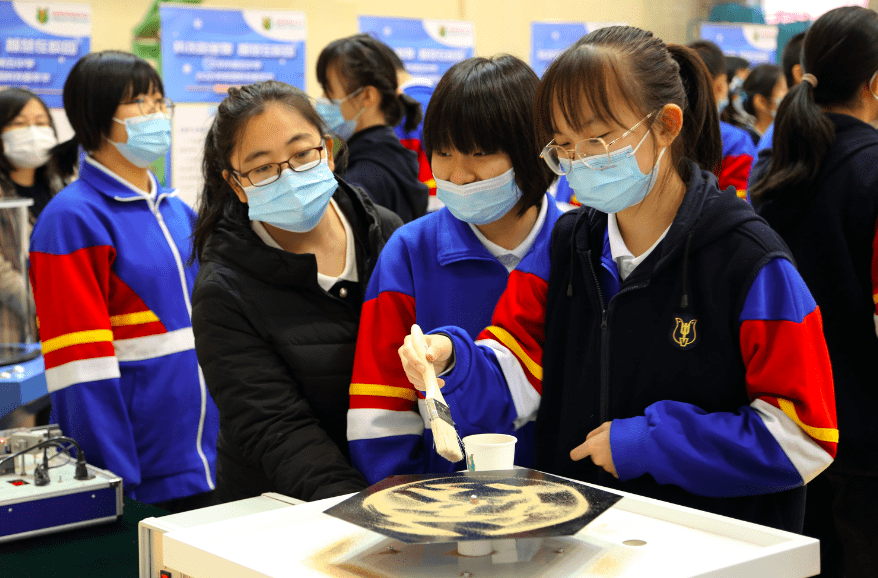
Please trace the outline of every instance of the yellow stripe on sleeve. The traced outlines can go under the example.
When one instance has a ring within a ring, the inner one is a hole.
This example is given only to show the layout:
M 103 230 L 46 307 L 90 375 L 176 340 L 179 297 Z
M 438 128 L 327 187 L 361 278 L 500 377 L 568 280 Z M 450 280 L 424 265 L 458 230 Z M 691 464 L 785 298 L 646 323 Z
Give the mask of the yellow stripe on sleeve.
M 113 342 L 113 334 L 111 330 L 88 330 L 66 334 L 42 342 L 42 351 L 44 355 L 61 349 L 67 347 L 75 345 L 102 342 Z
M 364 384 L 352 383 L 350 386 L 350 395 L 374 396 L 387 397 L 392 397 L 406 399 L 410 401 L 417 401 L 417 395 L 414 389 L 410 389 L 398 387 L 373 384 Z
M 798 416 L 794 404 L 788 400 L 778 398 L 780 409 L 789 417 L 811 437 L 814 439 L 825 442 L 838 443 L 839 437 L 839 433 L 837 429 L 827 428 L 819 428 L 810 426 L 803 423 Z
M 878 293 L 875 293 L 873 296 L 873 300 L 875 304 L 878 304 Z
M 159 318 L 152 311 L 148 310 L 146 311 L 116 315 L 110 317 L 111 326 L 115 327 L 122 326 L 126 326 L 144 324 L 159 321 Z
M 532 359 L 523 349 L 509 332 L 497 326 L 491 326 L 486 329 L 491 332 L 498 340 L 503 345 L 513 353 L 526 367 L 531 374 L 535 376 L 538 380 L 542 381 L 542 367 Z

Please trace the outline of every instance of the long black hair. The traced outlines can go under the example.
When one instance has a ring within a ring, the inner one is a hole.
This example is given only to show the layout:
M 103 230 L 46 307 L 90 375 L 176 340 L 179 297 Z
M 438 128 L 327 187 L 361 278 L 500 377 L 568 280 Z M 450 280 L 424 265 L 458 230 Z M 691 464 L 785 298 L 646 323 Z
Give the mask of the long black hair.
M 613 26 L 599 29 L 585 36 L 556 58 L 543 76 L 536 95 L 537 125 L 542 142 L 548 143 L 555 130 L 554 110 L 559 110 L 569 126 L 575 130 L 581 130 L 586 120 L 582 114 L 582 99 L 599 118 L 621 124 L 613 112 L 617 105 L 611 102 L 611 87 L 615 87 L 623 100 L 644 115 L 670 104 L 676 104 L 682 109 L 684 117 L 682 129 L 671 148 L 672 167 L 686 184 L 691 176 L 686 159 L 690 159 L 706 170 L 716 172 L 721 162 L 722 150 L 719 120 L 712 87 L 712 77 L 705 64 L 695 51 L 684 46 L 666 44 L 650 32 L 634 27 Z M 725 74 L 724 61 L 719 71 Z
M 807 30 L 802 49 L 802 65 L 804 73 L 817 77 L 817 87 L 805 80 L 793 88 L 782 101 L 775 121 L 774 146 L 771 163 L 765 175 L 752 186 L 750 194 L 756 204 L 767 202 L 813 181 L 820 172 L 825 158 L 835 139 L 834 125 L 822 111 L 823 106 L 849 104 L 856 99 L 860 90 L 869 83 L 878 68 L 878 12 L 860 7 L 849 6 L 835 9 L 824 14 Z
M 392 56 L 392 49 L 369 34 L 358 34 L 333 41 L 322 50 L 317 61 L 317 78 L 326 93 L 328 86 L 328 69 L 333 68 L 340 79 L 347 95 L 365 86 L 373 86 L 381 96 L 379 107 L 388 125 L 395 126 L 405 119 L 404 130 L 409 131 L 415 130 L 423 118 L 420 102 L 398 90 L 397 69 L 394 63 L 400 60 Z
M 145 60 L 128 52 L 111 50 L 86 54 L 73 67 L 64 84 L 63 93 L 64 109 L 75 134 L 72 139 L 57 146 L 52 154 L 57 154 L 62 169 L 72 172 L 78 161 L 79 146 L 89 152 L 97 150 L 109 134 L 117 107 L 126 99 L 156 91 L 164 95 L 162 80 L 157 70 Z
M 197 208 L 197 217 L 193 234 L 193 250 L 189 260 L 190 264 L 201 258 L 205 247 L 212 233 L 221 225 L 231 230 L 240 232 L 250 228 L 247 204 L 241 202 L 234 190 L 224 177 L 222 172 L 234 170 L 230 161 L 233 151 L 247 122 L 264 111 L 269 104 L 277 102 L 283 104 L 296 111 L 322 135 L 327 134 L 327 127 L 315 109 L 310 98 L 300 89 L 278 81 L 265 81 L 245 86 L 228 88 L 228 95 L 219 105 L 205 141 L 202 167 L 204 182 Z
M 9 88 L 0 91 L 0 128 L 5 127 L 14 120 L 31 100 L 36 99 L 44 109 L 49 121 L 50 126 L 57 137 L 57 130 L 50 112 L 44 101 L 37 94 L 22 88 Z M 48 163 L 38 168 L 35 173 L 35 180 L 48 186 L 53 194 L 57 192 L 57 186 L 53 186 L 54 177 L 66 177 L 72 174 L 60 175 L 58 163 L 51 157 Z M 10 190 L 14 188 L 9 174 L 16 169 L 6 157 L 2 140 L 0 140 L 0 189 Z

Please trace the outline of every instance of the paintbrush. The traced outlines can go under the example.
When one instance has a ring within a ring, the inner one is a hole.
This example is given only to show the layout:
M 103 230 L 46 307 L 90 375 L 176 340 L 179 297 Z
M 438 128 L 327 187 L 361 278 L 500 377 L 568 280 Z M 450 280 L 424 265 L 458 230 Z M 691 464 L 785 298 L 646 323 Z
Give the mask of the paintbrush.
M 425 403 L 427 408 L 435 446 L 437 453 L 444 458 L 454 463 L 463 459 L 459 437 L 455 429 L 450 411 L 440 391 L 437 381 L 433 364 L 426 359 L 426 352 L 427 346 L 425 338 L 419 326 L 415 324 L 410 328 L 416 350 L 420 353 L 424 363 L 424 371 L 422 375 L 425 385 Z

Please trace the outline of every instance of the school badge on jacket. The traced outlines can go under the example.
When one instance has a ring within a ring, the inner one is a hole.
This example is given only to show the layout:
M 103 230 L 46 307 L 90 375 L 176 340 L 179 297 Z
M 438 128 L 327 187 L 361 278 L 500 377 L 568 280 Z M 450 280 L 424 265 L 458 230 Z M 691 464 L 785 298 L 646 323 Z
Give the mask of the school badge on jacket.
M 696 329 L 697 319 L 685 315 L 680 317 L 675 317 L 675 324 L 671 332 L 671 339 L 676 345 L 685 350 L 694 347 L 698 342 Z

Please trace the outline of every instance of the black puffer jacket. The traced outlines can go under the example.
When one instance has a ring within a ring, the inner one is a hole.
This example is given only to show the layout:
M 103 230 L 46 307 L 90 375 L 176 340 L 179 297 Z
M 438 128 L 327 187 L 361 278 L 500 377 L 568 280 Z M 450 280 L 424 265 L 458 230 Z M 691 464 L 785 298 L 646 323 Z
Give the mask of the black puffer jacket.
M 294 254 L 267 246 L 252 230 L 234 231 L 220 225 L 207 242 L 193 293 L 193 324 L 198 358 L 209 390 L 220 412 L 217 466 L 217 499 L 222 502 L 247 498 L 271 491 L 309 501 L 359 491 L 367 486 L 362 476 L 350 465 L 346 435 L 348 396 L 363 295 L 378 255 L 391 234 L 402 222 L 387 209 L 374 206 L 365 194 L 340 180 L 333 197 L 353 228 L 359 282 L 340 281 L 327 293 L 317 283 L 317 262 L 314 254 Z

